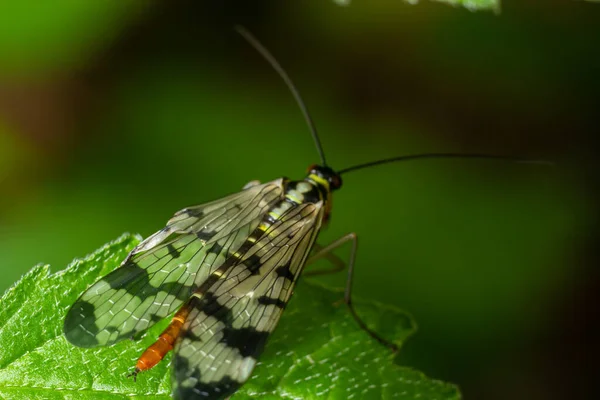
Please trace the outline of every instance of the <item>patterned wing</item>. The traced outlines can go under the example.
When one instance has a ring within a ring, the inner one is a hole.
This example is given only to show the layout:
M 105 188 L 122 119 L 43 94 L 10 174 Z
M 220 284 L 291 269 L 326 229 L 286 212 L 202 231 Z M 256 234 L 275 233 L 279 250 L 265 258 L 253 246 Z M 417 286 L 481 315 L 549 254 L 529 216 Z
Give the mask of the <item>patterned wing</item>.
M 192 309 L 175 346 L 173 367 L 174 399 L 221 399 L 231 394 L 248 379 L 269 336 L 274 329 L 289 298 L 319 231 L 324 209 L 320 202 L 315 204 L 302 204 L 287 212 L 261 236 L 228 272 L 206 290 L 195 293 L 190 305 Z
M 165 228 L 144 240 L 130 253 L 121 266 L 92 285 L 73 305 L 65 318 L 64 331 L 66 338 L 75 345 L 82 347 L 92 347 L 112 344 L 141 332 L 172 313 L 188 300 L 190 296 L 225 260 L 227 254 L 234 252 L 246 241 L 247 237 L 259 224 L 263 216 L 283 196 L 283 179 L 254 186 L 240 192 L 207 204 L 189 208 L 177 212 L 168 222 Z

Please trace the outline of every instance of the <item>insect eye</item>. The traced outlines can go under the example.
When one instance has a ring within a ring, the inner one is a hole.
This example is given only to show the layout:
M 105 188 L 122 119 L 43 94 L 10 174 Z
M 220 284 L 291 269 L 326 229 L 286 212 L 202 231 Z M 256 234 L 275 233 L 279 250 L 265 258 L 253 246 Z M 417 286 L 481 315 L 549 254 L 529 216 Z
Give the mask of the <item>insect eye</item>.
M 341 187 L 342 183 L 341 179 L 339 176 L 335 175 L 333 176 L 332 176 L 330 180 L 330 184 L 333 189 L 337 189 Z

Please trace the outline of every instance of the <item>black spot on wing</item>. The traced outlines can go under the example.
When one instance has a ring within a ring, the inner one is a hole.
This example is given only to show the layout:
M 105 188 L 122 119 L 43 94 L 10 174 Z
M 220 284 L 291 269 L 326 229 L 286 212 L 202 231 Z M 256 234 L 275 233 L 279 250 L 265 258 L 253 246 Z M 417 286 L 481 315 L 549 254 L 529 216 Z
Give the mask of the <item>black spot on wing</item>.
M 165 318 L 156 314 L 150 314 L 150 320 L 152 324 L 162 321 Z
M 195 306 L 202 310 L 206 315 L 211 316 L 215 318 L 226 325 L 231 325 L 234 318 L 232 311 L 226 306 L 218 303 L 217 298 L 213 294 L 209 292 L 204 295 L 198 302 Z
M 140 298 L 142 302 L 149 297 L 154 297 L 162 291 L 174 296 L 177 300 L 184 301 L 188 300 L 193 290 L 193 287 L 184 285 L 178 282 L 167 282 L 155 287 L 151 285 L 138 286 L 132 287 L 130 293 L 136 297 Z
M 176 382 L 181 382 L 191 376 L 200 379 L 200 371 L 197 369 L 190 366 L 188 358 L 184 357 L 177 353 L 174 353 L 173 359 L 173 363 L 175 366 L 173 373 Z
M 174 360 L 173 376 L 176 383 L 173 394 L 174 400 L 194 400 L 201 399 L 205 400 L 209 399 L 214 400 L 223 399 L 233 394 L 242 384 L 228 377 L 224 377 L 218 381 L 210 382 L 201 382 L 202 378 L 200 372 L 197 368 L 191 368 L 188 359 L 176 354 Z M 181 385 L 190 377 L 197 379 L 196 383 L 191 388 Z
M 168 244 L 167 246 L 168 254 L 169 254 L 175 258 L 179 258 L 181 254 L 181 252 L 172 245 L 174 244 Z
M 65 321 L 65 337 L 72 343 L 79 347 L 88 348 L 95 347 L 100 345 L 95 335 L 101 332 L 93 322 L 88 322 L 87 320 L 82 322 L 81 326 L 77 326 L 76 328 L 67 330 Z M 129 333 L 121 334 L 119 330 L 114 327 L 108 326 L 101 330 L 108 333 L 112 338 L 109 342 L 117 342 L 131 337 Z
M 193 290 L 193 287 L 183 285 L 178 281 L 173 282 L 163 283 L 160 281 L 151 281 L 151 277 L 146 270 L 140 267 L 130 260 L 127 264 L 117 269 L 102 279 L 109 284 L 111 288 L 125 290 L 131 295 L 139 298 L 142 302 L 149 297 L 153 297 L 162 292 L 166 292 L 172 295 L 177 299 L 181 301 L 187 301 Z
M 254 275 L 258 274 L 260 271 L 261 261 L 261 257 L 260 257 L 255 254 L 253 254 L 253 255 L 247 258 L 244 262 L 244 264 L 251 274 Z
M 287 279 L 292 282 L 294 281 L 295 277 L 293 273 L 291 272 L 290 267 L 290 262 L 288 262 L 288 263 L 279 267 L 275 270 L 277 274 L 279 277 L 283 277 Z
M 64 333 L 67 340 L 73 344 L 85 348 L 94 347 L 99 344 L 96 337 L 99 331 L 94 321 L 94 306 L 85 301 L 78 300 L 71 308 L 68 312 L 64 324 Z
M 215 295 L 209 292 L 202 295 L 202 298 L 194 297 L 191 301 L 191 307 L 198 310 L 202 314 L 214 318 L 226 326 L 231 326 L 234 319 L 234 315 L 229 307 L 219 304 Z M 201 341 L 200 336 L 205 332 L 194 328 L 197 327 L 198 322 L 192 322 L 191 329 L 186 330 L 185 335 L 192 341 Z M 203 321 L 204 317 L 200 318 L 196 317 L 196 321 Z
M 224 343 L 229 347 L 237 349 L 240 353 L 242 357 L 256 357 L 261 353 L 265 343 L 270 333 L 271 332 L 263 332 L 255 330 L 254 328 L 248 327 L 237 329 L 230 327 L 225 327 L 223 330 L 223 336 L 221 340 Z
M 286 305 L 286 303 L 282 300 L 278 298 L 272 298 L 266 295 L 260 296 L 257 300 L 259 304 L 267 306 L 268 305 L 274 305 L 279 308 L 284 309 Z
M 216 235 L 216 232 L 207 230 L 201 230 L 197 232 L 196 235 L 199 239 L 205 242 L 210 240 L 211 239 Z
M 116 327 L 108 326 L 104 328 L 104 331 L 108 332 L 111 337 L 115 337 L 110 341 L 112 342 L 116 342 L 120 341 L 124 339 L 131 338 L 131 334 L 127 333 L 121 334 L 119 330 Z
M 213 243 L 213 244 L 208 252 L 211 253 L 219 255 L 222 251 L 223 250 L 223 246 L 222 246 L 217 243 Z
M 150 280 L 147 270 L 143 269 L 132 260 L 128 260 L 126 264 L 118 268 L 102 279 L 113 289 L 120 289 L 125 287 L 130 283 L 134 281 L 141 286 L 149 284 Z

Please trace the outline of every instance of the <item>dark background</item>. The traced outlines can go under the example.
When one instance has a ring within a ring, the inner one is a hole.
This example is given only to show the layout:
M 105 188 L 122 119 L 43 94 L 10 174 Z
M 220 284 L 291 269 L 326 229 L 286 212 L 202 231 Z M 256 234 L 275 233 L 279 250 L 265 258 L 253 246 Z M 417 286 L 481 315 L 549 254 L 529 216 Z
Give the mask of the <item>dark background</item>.
M 501 15 L 428 2 L 413 6 L 398 0 L 356 1 L 346 8 L 329 1 L 131 1 L 81 2 L 61 0 L 33 6 L 1 3 L 0 14 L 0 289 L 6 289 L 37 262 L 51 263 L 56 271 L 128 230 L 147 236 L 160 228 L 176 210 L 234 192 L 252 179 L 301 178 L 308 165 L 319 161 L 307 129 L 291 96 L 273 70 L 231 29 L 235 23 L 242 23 L 264 42 L 293 77 L 317 123 L 330 164 L 335 168 L 402 154 L 445 151 L 507 154 L 558 161 L 555 167 L 472 160 L 439 160 L 390 165 L 346 175 L 344 188 L 335 195 L 331 225 L 320 236 L 324 244 L 352 230 L 359 234 L 356 291 L 359 296 L 395 304 L 413 314 L 421 329 L 402 349 L 398 362 L 420 369 L 430 376 L 459 384 L 467 399 L 554 399 L 591 397 L 592 378 L 596 378 L 597 322 L 590 317 L 598 308 L 597 235 L 597 173 L 592 131 L 597 131 L 600 5 L 575 1 L 504 0 Z M 343 286 L 343 275 L 326 278 L 332 285 Z

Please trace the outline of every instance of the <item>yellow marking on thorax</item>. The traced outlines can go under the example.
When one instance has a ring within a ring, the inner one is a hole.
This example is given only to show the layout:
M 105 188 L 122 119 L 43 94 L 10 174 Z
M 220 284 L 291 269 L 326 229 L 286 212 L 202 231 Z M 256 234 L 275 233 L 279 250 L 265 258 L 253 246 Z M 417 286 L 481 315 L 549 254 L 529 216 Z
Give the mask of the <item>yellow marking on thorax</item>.
M 312 180 L 317 183 L 327 188 L 328 191 L 330 188 L 330 186 L 329 181 L 315 174 L 310 174 L 308 178 L 308 179 Z

